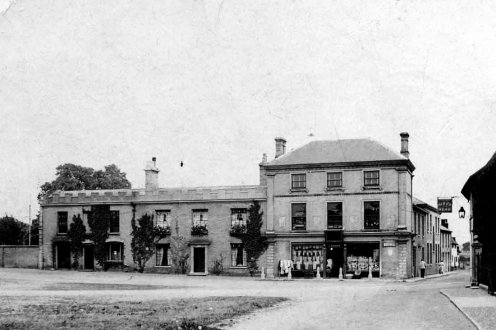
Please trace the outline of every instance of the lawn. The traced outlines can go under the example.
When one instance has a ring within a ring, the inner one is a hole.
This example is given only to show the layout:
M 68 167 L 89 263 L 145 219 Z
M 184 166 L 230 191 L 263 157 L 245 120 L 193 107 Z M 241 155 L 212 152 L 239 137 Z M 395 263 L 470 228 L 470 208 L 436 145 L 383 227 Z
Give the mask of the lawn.
M 79 297 L 75 298 L 31 297 L 0 297 L 0 329 L 203 329 L 218 329 L 219 325 L 229 325 L 233 318 L 259 309 L 273 306 L 286 300 L 286 298 L 274 297 L 255 297 L 240 296 L 236 297 L 213 297 L 178 299 L 135 301 L 111 301 L 103 299 Z

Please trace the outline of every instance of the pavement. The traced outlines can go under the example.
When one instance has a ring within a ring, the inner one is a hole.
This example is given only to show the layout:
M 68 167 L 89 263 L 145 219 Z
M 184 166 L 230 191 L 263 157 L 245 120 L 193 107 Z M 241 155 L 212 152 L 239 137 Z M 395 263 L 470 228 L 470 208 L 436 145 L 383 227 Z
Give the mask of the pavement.
M 486 288 L 472 287 L 466 287 L 443 289 L 439 291 L 444 295 L 474 324 L 477 329 L 496 329 L 496 297 L 489 295 Z

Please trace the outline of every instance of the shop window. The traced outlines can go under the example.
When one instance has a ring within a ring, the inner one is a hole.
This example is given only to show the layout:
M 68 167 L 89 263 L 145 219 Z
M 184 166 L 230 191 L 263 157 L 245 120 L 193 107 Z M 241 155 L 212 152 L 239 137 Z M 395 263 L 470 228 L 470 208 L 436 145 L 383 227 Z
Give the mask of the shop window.
M 247 266 L 247 262 L 246 251 L 244 248 L 243 244 L 231 244 L 231 267 L 245 267 Z
M 348 244 L 347 259 L 347 272 L 353 272 L 368 273 L 370 266 L 371 272 L 379 272 L 380 267 L 379 248 L 379 244 L 375 243 L 359 243 L 355 244 L 352 243 Z
M 112 242 L 113 243 L 109 243 L 109 251 L 108 260 L 115 261 L 121 261 L 122 259 L 122 248 L 123 244 L 122 243 L 118 243 Z
M 156 213 L 156 223 L 157 227 L 168 229 L 170 229 L 170 220 L 171 214 L 170 210 L 157 210 Z
M 170 245 L 168 244 L 157 244 L 156 247 L 156 266 L 170 266 L 171 264 L 170 255 L 169 251 Z
M 305 189 L 306 187 L 306 174 L 291 174 L 292 182 L 291 188 L 294 189 Z
M 246 226 L 247 217 L 248 213 L 246 208 L 235 208 L 231 209 L 231 227 L 240 226 Z
M 324 248 L 323 244 L 313 244 L 293 243 L 291 246 L 292 251 L 291 256 L 295 270 L 307 270 L 311 269 L 315 271 L 319 266 L 321 270 L 324 269 Z
M 341 228 L 343 227 L 342 220 L 343 215 L 342 210 L 342 202 L 331 202 L 327 203 L 327 222 L 328 228 Z
M 110 233 L 115 233 L 113 234 L 119 233 L 120 229 L 119 212 L 120 211 L 110 211 Z
M 368 201 L 364 202 L 364 229 L 380 229 L 380 202 L 378 201 Z
M 57 212 L 58 224 L 58 233 L 61 234 L 67 234 L 68 230 L 68 213 L 66 212 Z
M 292 211 L 292 230 L 306 230 L 306 204 L 304 203 L 293 203 L 295 204 L 291 204 Z
M 380 183 L 380 175 L 378 170 L 374 170 L 376 171 L 364 171 L 364 186 L 367 187 L 378 187 Z
M 335 172 L 331 173 L 327 173 L 327 188 L 331 188 L 329 189 L 336 188 L 341 188 L 342 186 L 342 173 L 340 172 Z

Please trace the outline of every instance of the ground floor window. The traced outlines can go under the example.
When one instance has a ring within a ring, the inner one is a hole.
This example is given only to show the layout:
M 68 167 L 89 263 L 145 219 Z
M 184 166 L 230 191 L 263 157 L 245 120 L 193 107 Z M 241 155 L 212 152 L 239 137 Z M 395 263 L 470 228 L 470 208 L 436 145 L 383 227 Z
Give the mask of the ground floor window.
M 380 268 L 380 254 L 379 243 L 349 243 L 347 250 L 347 272 L 368 272 L 370 267 L 373 272 L 379 272 Z
M 115 261 L 120 261 L 122 260 L 122 256 L 123 250 L 122 248 L 123 244 L 121 243 L 109 243 L 109 253 L 108 260 Z
M 168 244 L 157 244 L 156 247 L 156 266 L 170 266 L 171 264 L 170 255 L 169 251 L 170 245 Z
M 246 251 L 244 248 L 243 244 L 233 244 L 235 243 L 231 244 L 231 267 L 245 267 L 247 266 L 247 262 Z
M 318 266 L 322 271 L 324 264 L 324 244 L 293 243 L 291 246 L 291 255 L 294 267 L 297 270 L 307 270 L 311 269 L 316 270 Z

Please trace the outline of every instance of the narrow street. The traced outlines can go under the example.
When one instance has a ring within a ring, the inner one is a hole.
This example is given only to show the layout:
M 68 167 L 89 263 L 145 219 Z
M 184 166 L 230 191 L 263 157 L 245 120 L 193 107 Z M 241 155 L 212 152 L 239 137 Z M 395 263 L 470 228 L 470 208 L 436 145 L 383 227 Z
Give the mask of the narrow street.
M 233 329 L 368 329 L 476 329 L 444 295 L 440 294 L 440 289 L 462 287 L 468 282 L 468 272 L 460 272 L 446 276 L 415 282 L 400 283 L 392 282 L 379 282 L 371 283 L 366 281 L 351 283 L 347 281 L 346 284 L 326 286 L 314 293 L 314 298 L 307 296 L 300 302 L 276 311 L 262 311 L 256 315 L 247 316 L 235 325 Z

